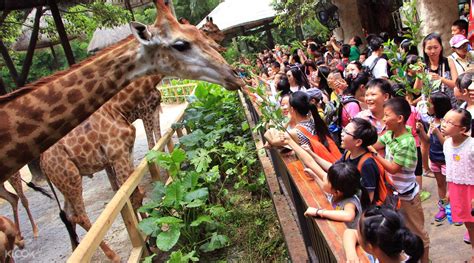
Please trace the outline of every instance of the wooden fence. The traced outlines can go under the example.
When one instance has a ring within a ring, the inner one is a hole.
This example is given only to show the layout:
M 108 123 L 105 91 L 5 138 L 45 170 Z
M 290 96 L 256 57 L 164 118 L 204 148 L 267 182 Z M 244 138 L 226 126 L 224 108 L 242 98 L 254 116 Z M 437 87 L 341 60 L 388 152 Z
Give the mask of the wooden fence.
M 162 177 L 159 172 L 159 168 L 153 163 L 148 163 L 145 157 L 127 180 L 119 189 L 107 205 L 104 210 L 94 223 L 91 228 L 67 261 L 68 263 L 85 262 L 90 262 L 93 255 L 119 213 L 120 212 L 126 227 L 131 242 L 133 247 L 127 262 L 139 262 L 142 257 L 147 255 L 148 252 L 145 245 L 146 237 L 142 234 L 138 228 L 138 220 L 130 201 L 130 196 L 138 186 L 145 174 L 149 171 L 154 182 L 158 180 L 163 182 L 167 179 Z M 169 152 L 173 151 L 174 145 L 172 138 L 175 132 L 178 138 L 182 136 L 183 132 L 182 128 L 177 128 L 175 131 L 171 126 L 159 140 L 152 150 L 163 151 L 166 145 Z M 174 122 L 182 122 L 184 115 L 184 107 Z

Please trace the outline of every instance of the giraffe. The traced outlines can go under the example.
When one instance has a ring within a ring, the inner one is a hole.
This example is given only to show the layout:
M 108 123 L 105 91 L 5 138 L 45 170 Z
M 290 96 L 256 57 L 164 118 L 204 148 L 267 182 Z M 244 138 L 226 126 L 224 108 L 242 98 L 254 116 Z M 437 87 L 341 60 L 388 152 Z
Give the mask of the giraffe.
M 206 17 L 206 23 L 199 29 L 203 32 L 209 37 L 218 43 L 220 43 L 224 40 L 225 36 L 223 32 L 219 29 L 217 25 L 213 23 L 213 21 L 212 17 L 208 17 L 210 16 Z
M 0 184 L 0 198 L 1 198 L 9 202 L 12 207 L 16 227 L 18 231 L 19 236 L 23 241 L 23 238 L 21 234 L 19 218 L 18 213 L 18 200 L 20 199 L 26 211 L 32 227 L 34 237 L 37 238 L 38 236 L 38 228 L 33 218 L 29 208 L 29 202 L 24 194 L 22 185 L 21 176 L 19 172 L 15 172 L 8 180 L 15 191 L 16 195 L 6 190 L 4 184 Z
M 160 117 L 161 107 L 161 92 L 155 87 L 160 81 L 153 77 L 147 77 L 150 81 L 149 85 L 153 87 L 147 95 L 141 102 L 136 105 L 136 107 L 127 114 L 127 120 L 131 123 L 138 119 L 142 119 L 145 130 L 148 146 L 151 150 L 161 137 Z
M 157 82 L 161 80 L 162 76 L 156 75 L 152 77 L 145 77 L 133 82 L 116 95 L 91 116 L 43 153 L 40 158 L 40 165 L 43 172 L 64 196 L 65 202 L 64 206 L 69 220 L 74 226 L 78 224 L 87 231 L 91 228 L 91 223 L 86 213 L 84 201 L 82 195 L 82 176 L 89 176 L 98 171 L 105 169 L 115 192 L 122 185 L 133 171 L 133 165 L 132 152 L 135 139 L 135 127 L 131 124 L 136 118 L 136 105 L 142 101 L 155 87 Z M 144 195 L 140 187 L 132 195 L 132 204 L 135 209 L 139 208 Z M 118 260 L 118 255 L 103 241 L 100 246 L 107 256 L 114 261 Z
M 11 220 L 4 216 L 0 216 L 0 262 L 14 262 L 14 259 L 12 253 L 15 245 L 22 249 L 24 248 L 24 241 L 20 237 L 18 230 L 15 225 Z
M 134 80 L 143 76 L 160 74 L 177 76 L 182 78 L 203 80 L 219 84 L 230 90 L 235 90 L 244 85 L 243 81 L 237 76 L 235 72 L 194 26 L 179 24 L 169 10 L 169 0 L 156 0 L 157 16 L 155 23 L 149 26 L 136 22 L 130 23 L 133 36 L 128 38 L 88 59 L 68 69 L 45 78 L 7 95 L 0 97 L 0 141 L 7 142 L 0 145 L 0 183 L 4 182 L 15 172 L 56 142 L 89 116 L 108 100 Z

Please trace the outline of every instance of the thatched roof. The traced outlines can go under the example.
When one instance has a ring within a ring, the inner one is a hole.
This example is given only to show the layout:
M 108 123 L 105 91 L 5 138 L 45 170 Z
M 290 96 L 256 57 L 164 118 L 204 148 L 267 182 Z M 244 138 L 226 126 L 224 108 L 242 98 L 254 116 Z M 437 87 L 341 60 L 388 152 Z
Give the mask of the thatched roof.
M 34 23 L 34 19 L 37 11 L 37 9 L 33 9 L 28 16 L 22 27 L 22 33 L 16 42 L 12 46 L 13 50 L 18 51 L 27 51 L 32 32 L 32 28 Z M 39 34 L 38 39 L 36 45 L 36 49 L 45 48 L 61 43 L 59 39 L 52 41 L 47 35 L 43 34 Z M 40 20 L 40 28 L 47 27 L 46 16 L 52 17 L 51 13 L 48 9 L 42 16 Z M 67 35 L 69 40 L 76 38 L 78 36 L 71 36 Z M 66 23 L 63 19 L 63 23 Z
M 277 13 L 272 6 L 272 0 L 226 0 L 219 4 L 208 16 L 213 18 L 213 22 L 217 25 L 222 32 L 227 35 L 241 32 L 242 26 L 245 30 L 260 26 L 273 21 Z M 205 18 L 196 26 L 199 28 L 203 26 L 206 22 Z
M 101 29 L 96 29 L 90 42 L 88 46 L 87 51 L 92 53 L 107 47 L 114 44 L 127 37 L 131 34 L 129 23 L 118 27 Z

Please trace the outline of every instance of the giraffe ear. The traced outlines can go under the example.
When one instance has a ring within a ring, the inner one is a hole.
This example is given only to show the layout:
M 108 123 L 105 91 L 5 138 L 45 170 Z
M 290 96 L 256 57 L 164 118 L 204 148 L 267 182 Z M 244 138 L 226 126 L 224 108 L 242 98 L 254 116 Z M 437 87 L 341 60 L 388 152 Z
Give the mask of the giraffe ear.
M 151 45 L 151 44 L 156 41 L 152 41 L 152 35 L 150 31 L 148 29 L 146 25 L 141 23 L 132 21 L 131 23 L 130 21 L 130 28 L 132 33 L 139 42 L 144 45 Z

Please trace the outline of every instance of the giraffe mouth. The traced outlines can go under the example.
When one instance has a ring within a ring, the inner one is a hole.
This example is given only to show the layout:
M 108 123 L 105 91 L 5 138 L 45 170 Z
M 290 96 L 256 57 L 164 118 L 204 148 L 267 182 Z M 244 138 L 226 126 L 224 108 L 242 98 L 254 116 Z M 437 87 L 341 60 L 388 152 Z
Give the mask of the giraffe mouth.
M 243 80 L 241 78 L 236 70 L 232 69 L 231 71 L 232 73 L 230 77 L 226 77 L 225 80 L 225 85 L 224 87 L 229 90 L 236 90 L 244 86 L 245 85 Z

